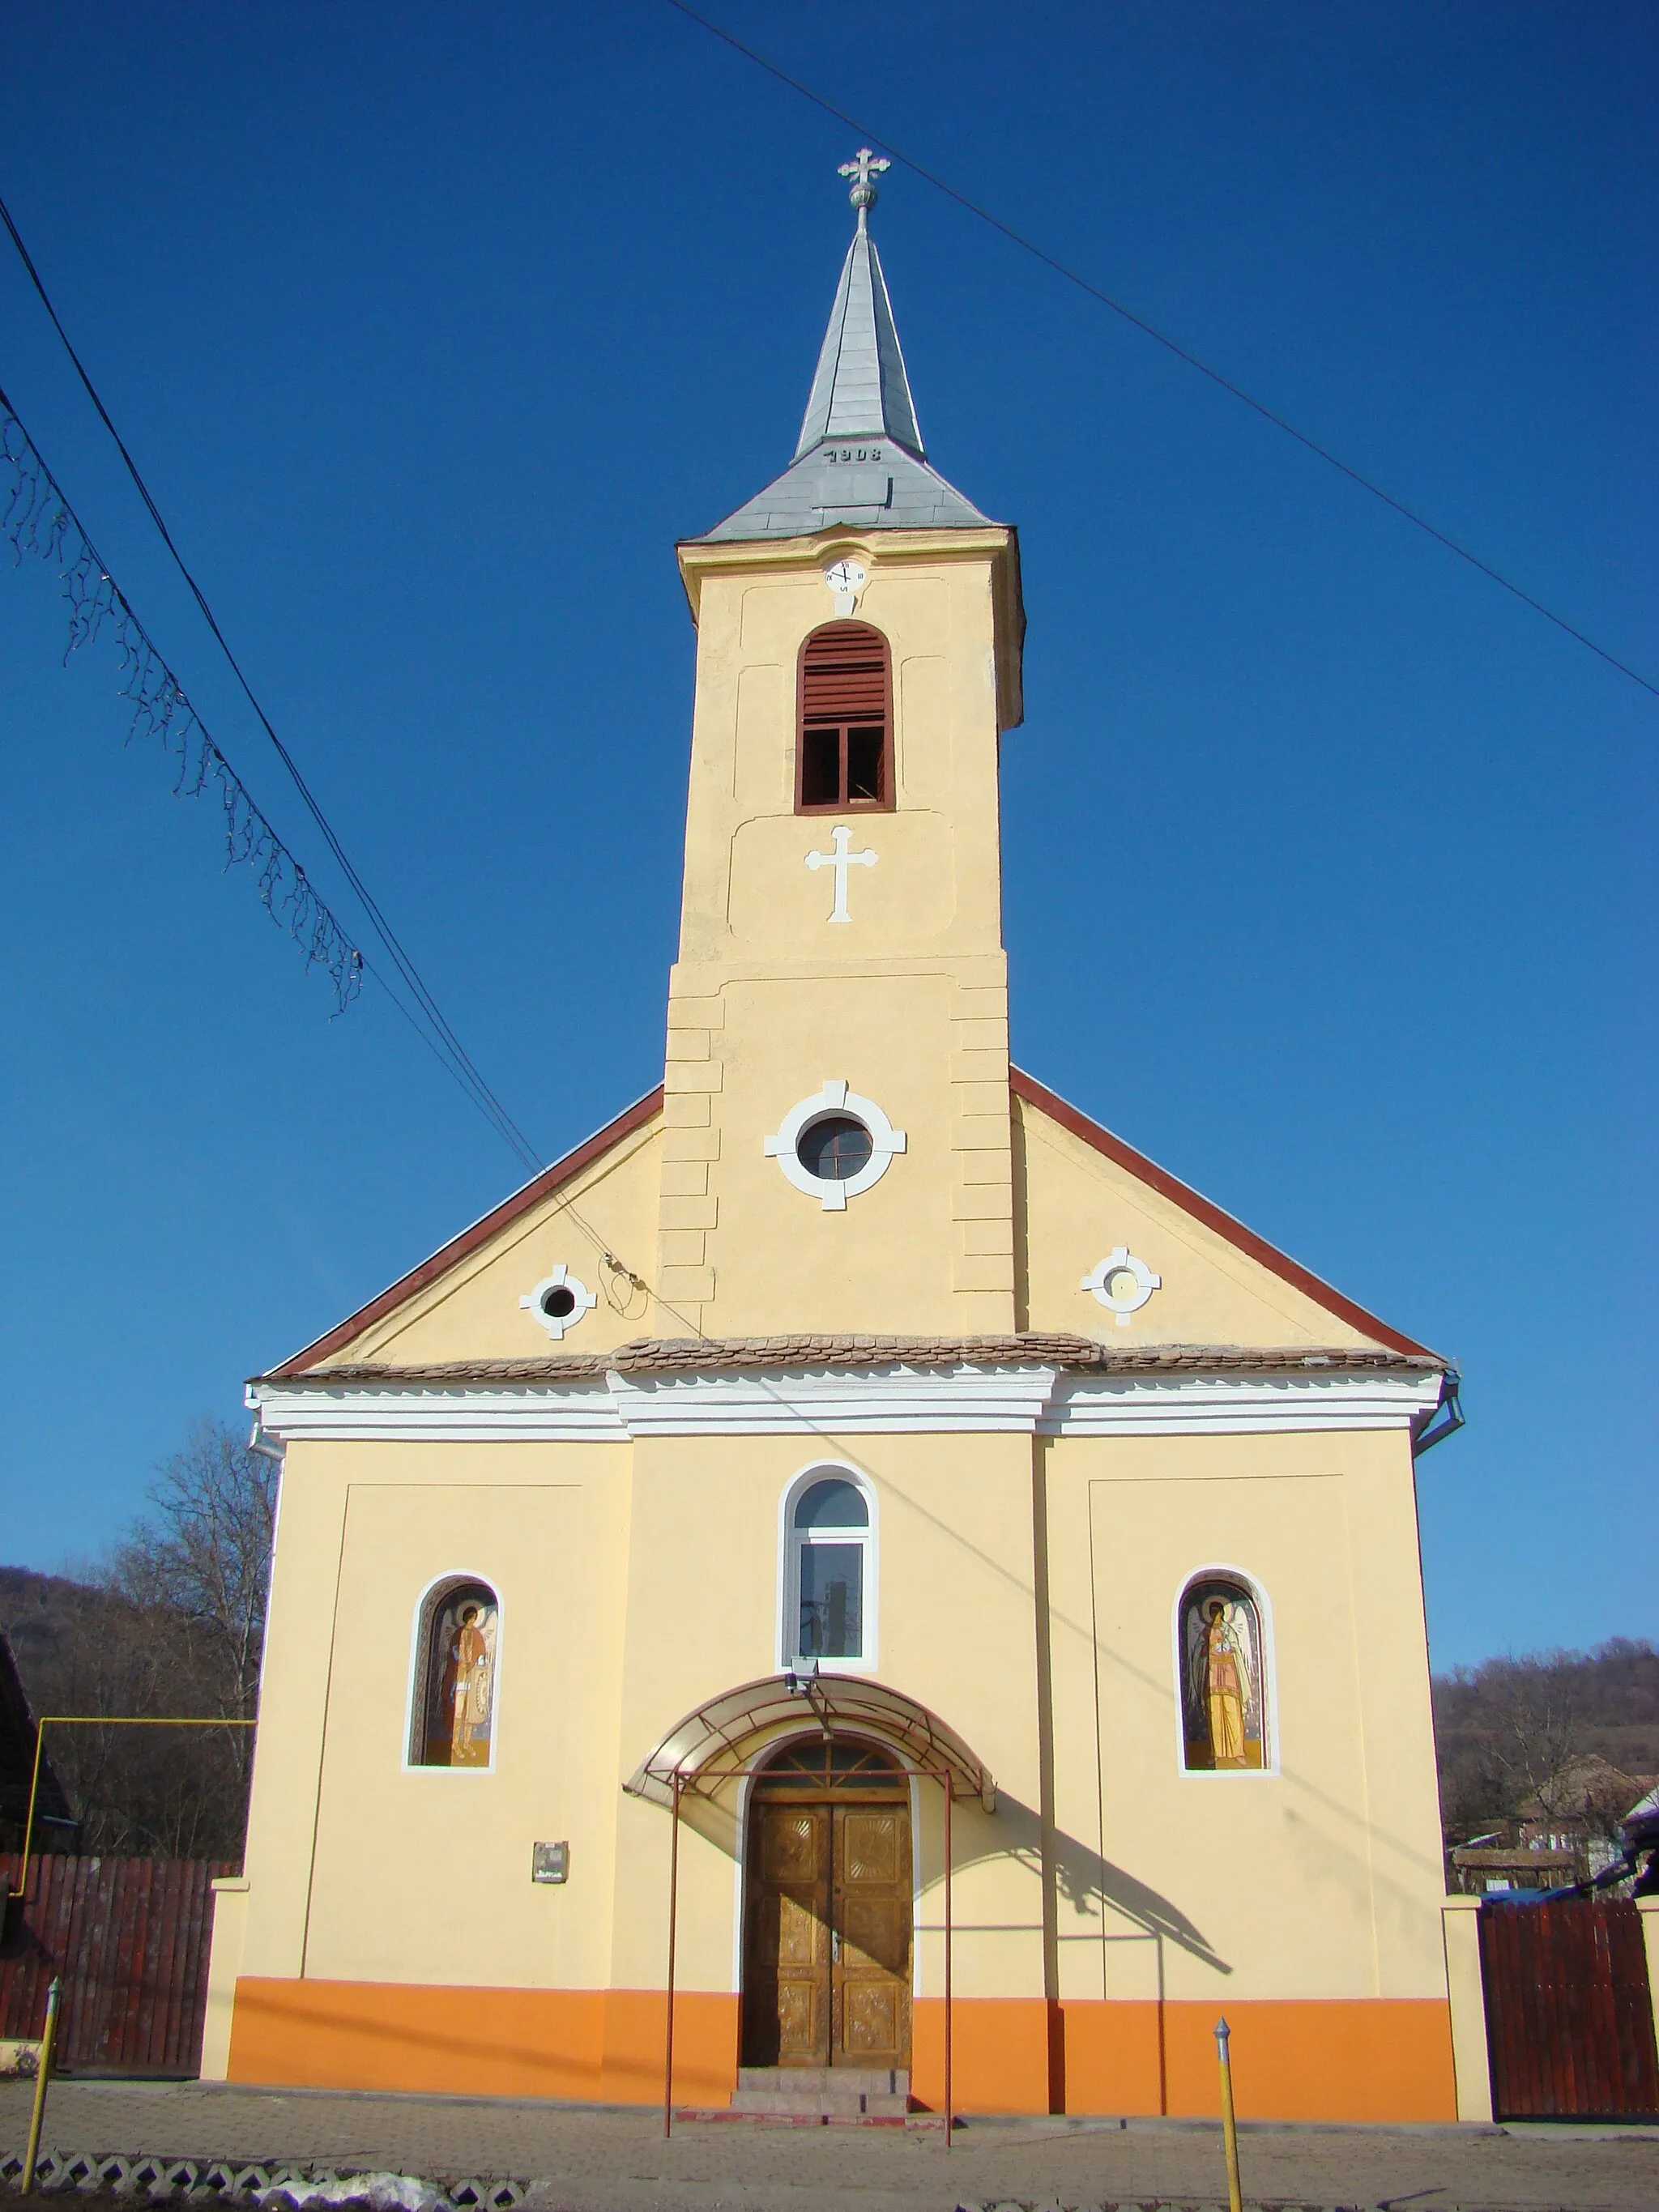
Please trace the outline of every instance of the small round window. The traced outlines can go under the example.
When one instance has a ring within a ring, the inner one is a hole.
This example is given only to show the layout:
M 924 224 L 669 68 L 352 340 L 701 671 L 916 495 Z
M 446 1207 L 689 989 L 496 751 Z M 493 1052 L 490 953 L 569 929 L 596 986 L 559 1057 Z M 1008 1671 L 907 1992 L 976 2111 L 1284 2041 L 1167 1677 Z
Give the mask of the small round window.
M 853 1116 L 831 1115 L 809 1124 L 797 1140 L 797 1156 L 808 1174 L 821 1182 L 846 1182 L 861 1172 L 872 1158 L 873 1145 L 870 1129 Z
M 518 1301 L 522 1310 L 531 1313 L 552 1340 L 558 1342 L 569 1329 L 575 1328 L 597 1304 L 597 1296 L 562 1262 Z

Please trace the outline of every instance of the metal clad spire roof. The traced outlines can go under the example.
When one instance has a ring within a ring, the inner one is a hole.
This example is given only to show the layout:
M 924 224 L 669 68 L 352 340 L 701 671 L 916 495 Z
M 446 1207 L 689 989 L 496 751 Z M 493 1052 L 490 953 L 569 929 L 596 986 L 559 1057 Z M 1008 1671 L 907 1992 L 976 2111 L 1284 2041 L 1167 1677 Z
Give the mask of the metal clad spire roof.
M 848 252 L 795 453 L 797 461 L 822 441 L 887 435 L 921 459 L 925 452 L 879 258 L 860 213 L 860 225 Z
M 808 535 L 841 521 L 869 528 L 976 527 L 988 520 L 927 464 L 884 277 L 868 226 L 868 212 L 877 196 L 872 178 L 890 166 L 866 148 L 841 173 L 853 180 L 849 194 L 859 223 L 843 265 L 793 459 L 785 472 L 708 532 L 702 542 L 726 542 Z

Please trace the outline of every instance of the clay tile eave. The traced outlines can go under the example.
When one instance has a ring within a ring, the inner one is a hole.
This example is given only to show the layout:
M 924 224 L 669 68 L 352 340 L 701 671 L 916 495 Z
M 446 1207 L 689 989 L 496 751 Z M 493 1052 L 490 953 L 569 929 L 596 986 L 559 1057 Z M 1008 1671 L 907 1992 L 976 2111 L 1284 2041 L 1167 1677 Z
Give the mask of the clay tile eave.
M 1444 1371 L 1444 1364 L 1431 1354 L 1365 1346 L 1291 1347 L 1152 1344 L 1123 1346 L 1079 1336 L 1036 1334 L 940 1338 L 820 1334 L 728 1340 L 636 1340 L 608 1352 L 408 1364 L 350 1363 L 252 1377 L 250 1387 L 275 1384 L 319 1389 L 536 1386 L 597 1381 L 612 1374 L 623 1378 L 743 1371 L 1049 1367 L 1063 1371 L 1125 1375 L 1264 1375 L 1309 1376 L 1383 1372 L 1425 1375 Z

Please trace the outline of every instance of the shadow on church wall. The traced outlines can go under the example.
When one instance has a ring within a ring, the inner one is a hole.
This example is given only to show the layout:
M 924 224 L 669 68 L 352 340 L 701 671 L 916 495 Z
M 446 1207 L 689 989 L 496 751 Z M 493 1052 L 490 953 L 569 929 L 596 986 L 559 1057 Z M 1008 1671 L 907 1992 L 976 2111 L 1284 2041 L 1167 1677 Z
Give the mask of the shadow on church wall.
M 1145 1933 L 1168 1942 L 1224 1975 L 1234 1971 L 1194 1921 L 1168 1898 L 1079 1838 L 1057 1828 L 1052 1838 L 1053 1881 L 1058 1897 L 1079 1917 L 1094 1917 L 1106 1905 Z M 1042 1870 L 1042 1825 L 1037 1810 L 1001 1790 L 995 1816 L 979 1815 L 964 1825 L 974 1842 L 956 1852 L 957 1865 L 1000 1856 L 1012 1857 L 1041 1878 Z M 973 1832 L 982 1827 L 982 1840 Z
M 1054 1831 L 1052 1847 L 1052 1879 L 1056 1898 L 1079 1917 L 1097 1917 L 1106 1906 L 1145 1934 L 1169 1942 L 1224 1975 L 1234 1971 L 1191 1918 L 1164 1894 L 1065 1831 Z M 956 1872 L 999 1858 L 1011 1858 L 1042 1881 L 1043 1870 L 1042 1824 L 1038 1811 L 1005 1790 L 999 1791 L 995 1814 L 958 1800 L 953 1827 L 953 1860 Z M 691 1795 L 681 1799 L 682 1823 L 733 1862 L 739 1855 L 739 1829 L 734 1793 L 729 1786 L 716 1799 Z M 924 1869 L 923 1894 L 936 1893 L 940 1885 L 939 1843 L 924 1799 L 917 1858 Z M 972 1921 L 957 1921 L 958 1933 L 973 1933 Z M 924 1778 L 921 1790 L 939 1795 L 938 1785 Z

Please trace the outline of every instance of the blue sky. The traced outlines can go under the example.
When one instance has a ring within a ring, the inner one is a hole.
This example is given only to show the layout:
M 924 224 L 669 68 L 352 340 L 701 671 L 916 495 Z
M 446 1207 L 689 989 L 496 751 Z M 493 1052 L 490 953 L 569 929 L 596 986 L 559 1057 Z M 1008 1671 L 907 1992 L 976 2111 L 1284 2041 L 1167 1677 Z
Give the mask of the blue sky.
M 1360 1300 L 1461 1360 L 1471 1426 L 1420 1470 L 1434 1659 L 1658 1632 L 1651 1401 L 1654 850 L 1659 704 L 914 178 L 895 170 L 875 220 L 932 458 L 982 509 L 1020 525 L 1030 620 L 1026 726 L 1004 741 L 1007 922 L 1018 1060 Z M 13 10 L 3 190 L 75 338 L 273 717 L 490 1082 L 551 1157 L 654 1082 L 677 904 L 693 644 L 671 548 L 738 505 L 788 458 L 849 224 L 836 167 L 856 142 L 663 4 L 118 9 Z M 1655 16 L 1646 8 L 911 4 L 857 15 L 721 0 L 723 20 L 1386 483 L 1638 667 L 1659 672 L 1653 526 Z M 374 990 L 342 1018 L 219 855 L 215 823 L 124 730 L 107 651 L 62 667 L 56 580 L 38 564 L 0 572 L 4 1037 L 3 1557 L 46 1568 L 96 1553 L 199 1412 L 240 1419 L 240 1383 L 377 1291 L 519 1181 L 513 1158 Z M 326 858 L 153 535 L 15 261 L 0 255 L 0 377 L 231 759 L 329 893 Z

